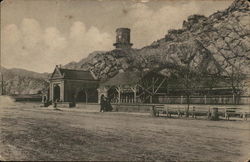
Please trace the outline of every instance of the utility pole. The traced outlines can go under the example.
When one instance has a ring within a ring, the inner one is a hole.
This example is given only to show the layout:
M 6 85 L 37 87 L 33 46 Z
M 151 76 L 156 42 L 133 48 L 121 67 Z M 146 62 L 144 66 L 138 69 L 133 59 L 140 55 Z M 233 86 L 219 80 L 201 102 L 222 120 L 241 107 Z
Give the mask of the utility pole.
M 4 85 L 3 74 L 2 70 L 3 68 L 1 62 L 2 64 L 2 60 L 0 57 L 0 68 L 1 82 L 1 95 L 4 95 Z M 0 51 L 0 55 L 1 57 L 1 53 Z M 1 43 L 0 45 L 1 47 Z
M 4 95 L 4 84 L 3 75 L 1 71 L 0 75 L 1 73 L 1 95 Z

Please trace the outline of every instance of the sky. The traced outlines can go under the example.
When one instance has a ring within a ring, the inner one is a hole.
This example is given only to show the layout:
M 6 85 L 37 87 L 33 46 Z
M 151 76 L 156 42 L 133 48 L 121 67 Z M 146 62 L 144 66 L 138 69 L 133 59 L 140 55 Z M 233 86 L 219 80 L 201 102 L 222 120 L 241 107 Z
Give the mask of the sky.
M 234 0 L 140 0 L 4 0 L 1 4 L 1 65 L 7 68 L 20 68 L 38 72 L 52 72 L 56 65 L 61 64 L 63 65 L 73 61 L 78 61 L 87 57 L 89 53 L 96 51 L 106 51 L 114 49 L 113 44 L 115 41 L 115 29 L 121 27 L 126 27 L 131 29 L 131 42 L 134 44 L 132 48 L 139 48 L 151 44 L 152 42 L 164 37 L 169 29 L 178 29 L 182 27 L 182 23 L 189 16 L 193 14 L 201 14 L 207 16 L 219 10 L 226 9 Z

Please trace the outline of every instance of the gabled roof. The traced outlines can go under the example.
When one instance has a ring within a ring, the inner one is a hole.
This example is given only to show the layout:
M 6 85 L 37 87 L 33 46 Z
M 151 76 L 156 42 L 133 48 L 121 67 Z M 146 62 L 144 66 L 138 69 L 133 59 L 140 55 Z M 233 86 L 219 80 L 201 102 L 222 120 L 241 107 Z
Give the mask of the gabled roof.
M 138 83 L 144 78 L 151 75 L 155 75 L 159 76 L 166 77 L 166 76 L 160 73 L 153 71 L 134 72 L 130 71 L 127 71 L 125 72 L 121 72 L 117 74 L 113 77 L 108 80 L 101 83 L 101 86 L 107 86 L 130 85 L 134 85 Z
M 70 69 L 66 69 L 58 67 L 56 67 L 50 79 L 67 79 L 84 80 L 97 80 L 93 74 L 89 71 L 78 70 Z
M 119 73 L 113 77 L 106 81 L 100 84 L 104 86 L 106 85 L 109 86 L 126 85 L 132 85 L 138 83 L 141 78 L 141 76 L 142 76 L 140 72 L 121 72 Z

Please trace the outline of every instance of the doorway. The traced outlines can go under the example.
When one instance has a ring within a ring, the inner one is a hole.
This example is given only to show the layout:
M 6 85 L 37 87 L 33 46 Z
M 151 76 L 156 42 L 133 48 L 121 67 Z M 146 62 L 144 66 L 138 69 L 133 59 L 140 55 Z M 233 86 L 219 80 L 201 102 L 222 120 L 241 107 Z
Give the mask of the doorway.
M 60 101 L 60 87 L 57 83 L 54 87 L 53 91 L 54 91 L 53 101 L 57 101 L 55 100 Z

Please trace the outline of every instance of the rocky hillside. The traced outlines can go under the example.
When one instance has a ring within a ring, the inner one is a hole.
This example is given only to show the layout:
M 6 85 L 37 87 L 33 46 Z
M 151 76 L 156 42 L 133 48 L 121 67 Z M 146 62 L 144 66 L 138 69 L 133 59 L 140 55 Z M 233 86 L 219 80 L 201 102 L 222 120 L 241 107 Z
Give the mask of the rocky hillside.
M 184 21 L 181 29 L 174 30 L 169 30 L 165 37 L 152 43 L 152 44 L 141 49 L 118 50 L 114 50 L 106 52 L 96 52 L 92 54 L 86 59 L 77 63 L 72 63 L 65 66 L 65 67 L 70 68 L 85 69 L 92 70 L 97 77 L 101 79 L 106 79 L 113 76 L 120 71 L 126 71 L 130 70 L 137 71 L 142 71 L 156 69 L 166 69 L 169 71 L 178 69 L 183 67 L 188 66 L 193 70 L 199 72 L 213 74 L 220 73 L 224 75 L 229 75 L 232 73 L 232 69 L 236 69 L 248 74 L 250 73 L 250 22 L 249 24 L 250 17 L 249 2 L 245 0 L 235 0 L 228 8 L 223 11 L 216 12 L 208 17 L 201 15 L 191 15 Z
M 48 87 L 48 81 L 47 81 L 49 73 L 38 73 L 21 69 L 7 69 L 3 67 L 1 69 L 2 76 L 3 74 L 4 93 L 4 94 L 8 95 L 15 94 L 35 94 L 39 93 Z

